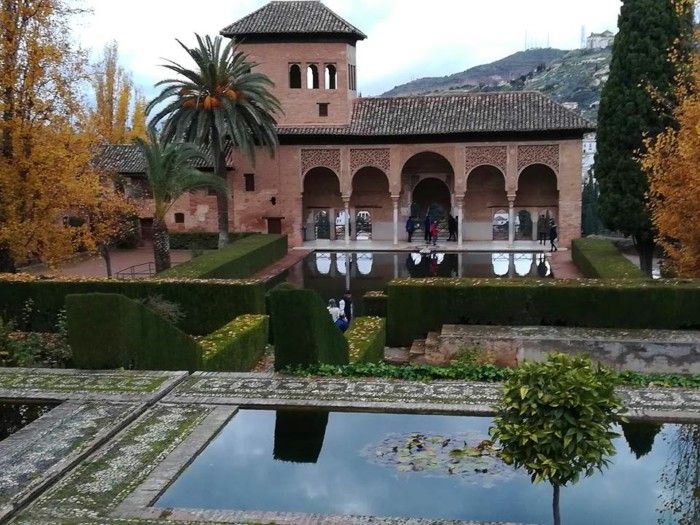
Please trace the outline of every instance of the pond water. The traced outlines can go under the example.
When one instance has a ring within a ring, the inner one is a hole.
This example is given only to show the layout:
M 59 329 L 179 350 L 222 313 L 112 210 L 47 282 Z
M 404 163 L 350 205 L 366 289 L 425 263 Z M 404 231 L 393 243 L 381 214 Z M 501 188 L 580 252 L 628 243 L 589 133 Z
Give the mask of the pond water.
M 551 523 L 551 487 L 546 484 L 532 485 L 527 476 L 504 465 L 482 441 L 487 438 L 491 418 L 417 415 L 240 410 L 157 501 L 156 507 L 320 513 L 334 515 L 361 515 L 533 523 Z M 626 424 L 623 435 L 615 440 L 617 451 L 608 470 L 562 490 L 561 501 L 562 522 L 568 525 L 613 524 L 696 523 L 700 504 L 694 495 L 700 463 L 700 427 L 685 425 Z
M 395 278 L 454 277 L 511 278 L 540 277 L 553 278 L 548 253 L 500 253 L 482 252 L 452 253 L 436 252 L 428 254 L 400 252 L 314 252 L 289 270 L 287 280 L 299 286 L 317 291 L 324 301 L 341 298 L 348 288 L 351 292 L 355 302 L 359 304 L 363 295 L 370 291 L 382 291 L 389 281 Z
M 6 402 L 0 401 L 0 441 L 8 437 L 30 423 L 43 415 L 53 408 L 53 405 L 34 403 Z

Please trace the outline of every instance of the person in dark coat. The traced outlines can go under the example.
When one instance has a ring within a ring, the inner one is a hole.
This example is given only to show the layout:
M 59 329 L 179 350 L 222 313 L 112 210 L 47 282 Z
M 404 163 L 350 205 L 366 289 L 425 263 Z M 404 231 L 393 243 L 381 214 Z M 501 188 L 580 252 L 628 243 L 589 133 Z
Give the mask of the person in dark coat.
M 449 214 L 448 215 L 448 241 L 456 241 L 457 231 L 457 223 L 456 218 Z
M 426 216 L 423 222 L 424 232 L 424 239 L 427 245 L 430 243 L 431 235 L 430 231 L 431 229 L 431 222 L 430 215 L 426 213 Z
M 552 217 L 550 224 L 549 232 L 550 242 L 550 251 L 554 252 L 559 250 L 558 249 L 555 242 L 558 237 L 557 226 L 555 221 Z
M 344 311 L 345 317 L 348 323 L 351 321 L 353 312 L 352 299 L 351 293 L 348 289 L 343 297 L 344 305 Z
M 411 243 L 413 234 L 416 228 L 416 225 L 413 216 L 410 216 L 407 221 L 406 224 L 406 231 L 408 235 L 408 242 Z

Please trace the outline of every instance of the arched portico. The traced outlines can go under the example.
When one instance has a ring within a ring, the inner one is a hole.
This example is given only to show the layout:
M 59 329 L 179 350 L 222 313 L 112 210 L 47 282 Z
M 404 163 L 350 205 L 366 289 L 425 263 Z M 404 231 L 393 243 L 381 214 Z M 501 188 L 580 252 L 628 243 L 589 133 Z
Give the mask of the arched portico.
M 545 164 L 532 164 L 521 170 L 518 180 L 518 185 L 514 205 L 516 217 L 517 217 L 515 235 L 515 240 L 536 240 L 538 235 L 537 227 L 539 217 L 558 221 L 558 213 L 559 193 L 557 175 L 551 167 Z
M 506 240 L 508 224 L 503 222 L 504 209 L 508 210 L 508 202 L 505 175 L 500 169 L 490 165 L 476 166 L 468 175 L 466 185 L 467 189 L 464 201 L 464 235 L 467 240 L 478 240 L 482 241 L 503 240 L 502 231 L 506 230 Z
M 388 178 L 384 171 L 375 167 L 368 166 L 360 169 L 354 174 L 352 181 L 352 191 L 350 199 L 350 213 L 353 237 L 359 240 L 391 240 L 393 236 L 393 228 L 392 205 Z
M 341 196 L 339 179 L 335 172 L 325 167 L 316 167 L 309 170 L 304 177 L 302 203 L 302 213 L 303 221 L 306 231 L 306 240 L 327 239 L 337 239 L 336 224 L 336 219 L 344 208 Z

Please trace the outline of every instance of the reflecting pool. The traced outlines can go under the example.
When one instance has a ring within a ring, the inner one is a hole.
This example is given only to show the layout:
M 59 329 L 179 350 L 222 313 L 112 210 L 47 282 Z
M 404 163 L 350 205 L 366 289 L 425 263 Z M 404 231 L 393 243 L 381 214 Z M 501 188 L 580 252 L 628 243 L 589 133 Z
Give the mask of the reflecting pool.
M 526 475 L 503 464 L 485 442 L 491 418 L 447 416 L 242 410 L 232 419 L 156 502 L 157 507 L 321 513 L 332 515 L 361 515 L 533 523 L 551 523 L 551 487 L 546 484 L 532 485 Z M 697 523 L 699 504 L 694 495 L 700 463 L 700 427 L 689 425 L 626 424 L 615 442 L 617 451 L 608 470 L 562 490 L 561 505 L 563 524 L 610 524 Z
M 49 411 L 54 406 L 52 405 L 33 403 L 7 402 L 0 401 L 0 441 L 11 435 Z
M 345 290 L 350 290 L 357 306 L 366 292 L 383 290 L 386 284 L 394 278 L 459 277 L 519 278 L 536 277 L 553 278 L 549 257 L 546 253 L 498 253 L 484 252 L 452 253 L 436 252 L 423 254 L 419 252 L 314 252 L 289 270 L 287 280 L 301 287 L 316 290 L 325 302 L 332 298 L 337 300 L 344 295 Z

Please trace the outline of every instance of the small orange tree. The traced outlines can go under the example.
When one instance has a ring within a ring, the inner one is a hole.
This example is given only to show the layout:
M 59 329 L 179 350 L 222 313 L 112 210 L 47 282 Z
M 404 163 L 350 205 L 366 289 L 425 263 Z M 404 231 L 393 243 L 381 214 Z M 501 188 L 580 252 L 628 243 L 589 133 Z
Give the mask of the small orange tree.
M 673 111 L 677 126 L 669 127 L 653 139 L 647 140 L 647 150 L 642 159 L 642 166 L 649 179 L 649 193 L 652 218 L 658 231 L 658 241 L 663 247 L 670 258 L 671 269 L 683 277 L 700 277 L 700 225 L 697 220 L 700 215 L 700 59 L 695 58 L 695 88 L 690 90 L 684 89 L 679 104 Z

